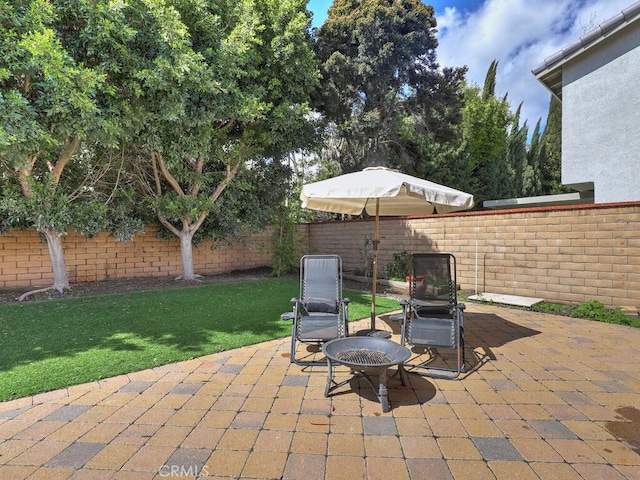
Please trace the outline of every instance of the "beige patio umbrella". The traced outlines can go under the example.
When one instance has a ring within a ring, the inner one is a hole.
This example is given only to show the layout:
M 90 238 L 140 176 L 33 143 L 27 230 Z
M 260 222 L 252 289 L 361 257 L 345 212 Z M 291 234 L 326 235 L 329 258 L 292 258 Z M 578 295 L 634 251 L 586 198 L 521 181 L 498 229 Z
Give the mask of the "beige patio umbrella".
M 304 207 L 316 210 L 345 214 L 359 215 L 364 212 L 375 218 L 373 247 L 371 325 L 371 330 L 375 332 L 375 311 L 379 233 L 379 216 L 404 216 L 454 212 L 471 208 L 474 204 L 473 195 L 458 190 L 382 167 L 371 167 L 361 171 L 342 175 L 329 179 L 304 185 L 300 195 Z

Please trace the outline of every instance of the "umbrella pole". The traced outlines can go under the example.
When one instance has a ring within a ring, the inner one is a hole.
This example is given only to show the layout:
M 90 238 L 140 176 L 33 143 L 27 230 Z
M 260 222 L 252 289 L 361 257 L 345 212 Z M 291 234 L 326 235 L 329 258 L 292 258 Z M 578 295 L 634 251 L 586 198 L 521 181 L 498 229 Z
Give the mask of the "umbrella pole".
M 374 229 L 373 252 L 373 257 L 372 276 L 373 276 L 372 289 L 371 321 L 371 330 L 375 330 L 376 314 L 375 308 L 376 306 L 376 298 L 377 276 L 378 247 L 379 241 L 379 200 L 377 197 L 376 202 L 376 211 Z

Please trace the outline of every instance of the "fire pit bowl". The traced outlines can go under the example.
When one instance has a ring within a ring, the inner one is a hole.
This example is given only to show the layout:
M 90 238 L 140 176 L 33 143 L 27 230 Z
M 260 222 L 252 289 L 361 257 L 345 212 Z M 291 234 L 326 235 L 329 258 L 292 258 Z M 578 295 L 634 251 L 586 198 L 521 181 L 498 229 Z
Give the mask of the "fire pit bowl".
M 323 352 L 326 357 L 328 366 L 328 375 L 325 393 L 325 398 L 335 389 L 348 383 L 351 379 L 338 383 L 333 380 L 333 368 L 334 364 L 342 365 L 350 368 L 354 376 L 365 378 L 376 394 L 381 404 L 383 412 L 389 412 L 388 392 L 386 385 L 387 369 L 397 364 L 402 384 L 406 385 L 406 373 L 403 367 L 404 362 L 410 358 L 412 352 L 407 348 L 386 338 L 361 336 L 334 339 L 324 344 L 322 348 Z M 378 389 L 374 385 L 370 375 L 378 373 Z

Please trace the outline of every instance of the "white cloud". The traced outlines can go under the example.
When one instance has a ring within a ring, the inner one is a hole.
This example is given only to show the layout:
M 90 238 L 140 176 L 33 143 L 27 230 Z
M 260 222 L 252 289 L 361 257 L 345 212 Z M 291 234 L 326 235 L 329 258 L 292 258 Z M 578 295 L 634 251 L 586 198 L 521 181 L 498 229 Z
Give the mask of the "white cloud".
M 521 121 L 527 120 L 530 134 L 539 118 L 545 123 L 551 93 L 530 72 L 548 57 L 577 40 L 588 30 L 616 15 L 632 4 L 632 0 L 485 0 L 479 8 L 469 13 L 455 8 L 445 8 L 443 12 L 436 11 L 439 45 L 437 52 L 440 66 L 468 66 L 467 78 L 470 83 L 483 84 L 488 67 L 495 58 L 499 62 L 496 84 L 496 94 L 500 96 L 507 94 L 513 110 L 523 101 Z

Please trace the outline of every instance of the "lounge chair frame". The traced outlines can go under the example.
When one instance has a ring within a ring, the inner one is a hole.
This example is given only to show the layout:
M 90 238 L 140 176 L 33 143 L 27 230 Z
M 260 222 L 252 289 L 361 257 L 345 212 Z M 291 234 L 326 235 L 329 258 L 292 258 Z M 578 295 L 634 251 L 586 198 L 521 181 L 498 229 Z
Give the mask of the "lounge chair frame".
M 300 261 L 300 292 L 299 297 L 291 299 L 293 310 L 293 318 L 290 359 L 292 363 L 303 366 L 320 365 L 326 365 L 326 358 L 305 360 L 297 356 L 299 344 L 317 345 L 319 352 L 321 344 L 335 338 L 346 337 L 348 333 L 348 309 L 349 299 L 342 296 L 343 285 L 342 276 L 342 258 L 337 255 L 304 255 Z
M 405 364 L 409 372 L 440 378 L 457 378 L 465 369 L 464 340 L 464 304 L 457 301 L 457 281 L 455 256 L 448 253 L 429 253 L 427 254 L 413 254 L 411 258 L 412 276 L 409 281 L 410 298 L 401 302 L 403 309 L 401 336 L 402 344 L 410 346 L 414 352 L 421 353 Z M 444 358 L 440 351 L 448 349 L 455 351 L 455 362 L 448 361 L 441 365 L 434 363 L 438 357 Z M 424 354 L 428 354 L 426 361 L 414 362 Z

